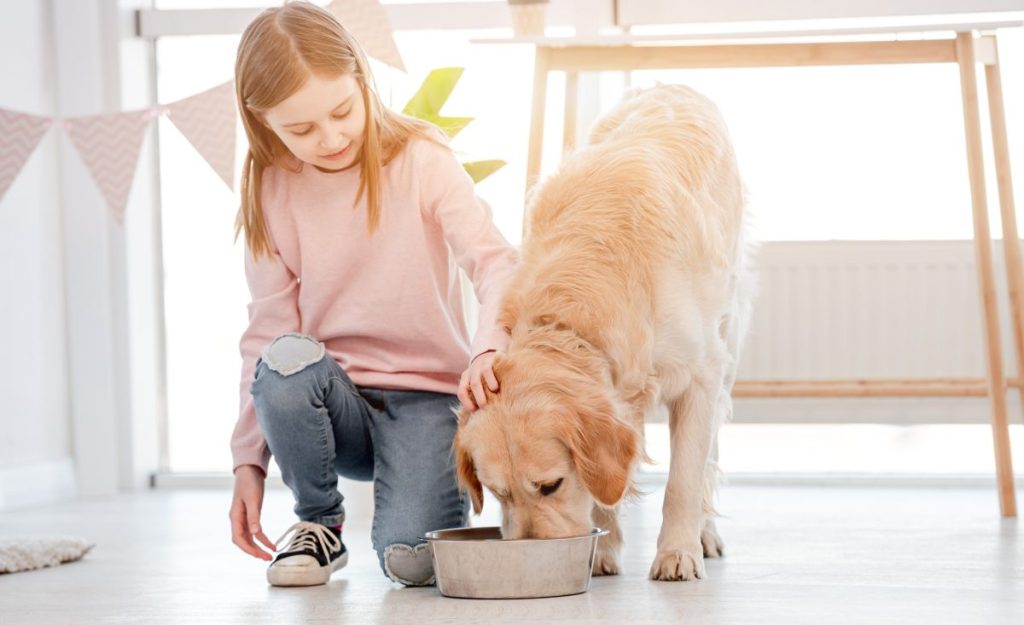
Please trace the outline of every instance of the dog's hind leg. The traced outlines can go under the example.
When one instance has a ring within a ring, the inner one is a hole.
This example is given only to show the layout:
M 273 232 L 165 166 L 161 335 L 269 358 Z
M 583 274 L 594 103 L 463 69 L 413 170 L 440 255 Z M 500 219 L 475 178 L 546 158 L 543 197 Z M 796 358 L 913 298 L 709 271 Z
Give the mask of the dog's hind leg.
M 717 513 L 714 506 L 714 499 L 721 474 L 718 464 L 718 429 L 733 418 L 733 405 L 731 393 L 735 381 L 741 345 L 746 334 L 750 316 L 751 294 L 755 288 L 752 274 L 746 273 L 741 269 L 739 273 L 741 277 L 733 293 L 731 311 L 721 319 L 719 326 L 719 334 L 725 345 L 728 356 L 724 371 L 721 389 L 718 399 L 717 413 L 712 426 L 713 431 L 710 455 L 706 470 L 704 496 L 704 509 L 705 519 L 701 534 L 703 553 L 706 558 L 722 557 L 724 553 L 724 545 L 721 537 L 717 531 L 715 520 Z
M 731 419 L 732 409 L 732 402 L 730 394 L 724 385 L 718 397 L 717 413 L 713 425 L 713 432 L 710 452 L 705 471 L 705 478 L 703 500 L 704 523 L 701 532 L 701 540 L 704 557 L 709 558 L 723 557 L 724 552 L 724 544 L 717 530 L 715 519 L 718 514 L 714 505 L 714 501 L 721 474 L 718 464 L 718 430 L 721 425 Z

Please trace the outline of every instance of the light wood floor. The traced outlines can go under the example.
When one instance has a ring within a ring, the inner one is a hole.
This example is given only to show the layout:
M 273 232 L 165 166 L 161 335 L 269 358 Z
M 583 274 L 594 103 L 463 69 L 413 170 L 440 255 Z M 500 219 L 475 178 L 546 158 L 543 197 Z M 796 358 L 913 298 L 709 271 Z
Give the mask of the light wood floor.
M 380 572 L 369 543 L 367 511 L 357 512 L 358 496 L 351 503 L 344 537 L 351 552 L 350 564 L 326 586 L 300 589 L 276 589 L 265 584 L 264 564 L 241 553 L 229 542 L 229 491 L 153 491 L 111 499 L 0 513 L 0 536 L 74 534 L 98 543 L 83 561 L 44 570 L 0 576 L 0 625 L 31 623 L 265 623 L 279 625 L 291 623 L 583 623 L 786 624 L 889 623 L 1024 624 L 1024 542 L 1019 522 L 999 520 L 994 490 L 982 489 L 724 486 L 721 492 L 719 527 L 726 543 L 726 559 L 708 562 L 708 580 L 684 583 L 651 582 L 646 578 L 660 523 L 660 488 L 625 513 L 627 548 L 623 575 L 593 579 L 589 593 L 565 598 L 509 601 L 473 601 L 443 598 L 435 588 L 403 588 L 388 581 Z M 265 523 L 272 540 L 292 522 L 290 493 L 272 489 L 265 504 Z M 491 500 L 479 525 L 494 524 L 497 510 Z

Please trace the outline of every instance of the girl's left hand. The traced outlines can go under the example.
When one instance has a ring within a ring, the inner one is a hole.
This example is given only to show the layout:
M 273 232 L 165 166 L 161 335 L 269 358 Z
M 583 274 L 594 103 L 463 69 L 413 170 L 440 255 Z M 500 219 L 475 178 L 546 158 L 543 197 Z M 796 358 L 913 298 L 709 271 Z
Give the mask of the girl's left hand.
M 491 350 L 480 354 L 472 360 L 467 370 L 462 374 L 458 391 L 458 398 L 463 405 L 471 410 L 476 410 L 483 407 L 487 400 L 483 386 L 485 382 L 490 392 L 498 392 L 499 385 L 493 370 L 493 364 L 497 351 Z

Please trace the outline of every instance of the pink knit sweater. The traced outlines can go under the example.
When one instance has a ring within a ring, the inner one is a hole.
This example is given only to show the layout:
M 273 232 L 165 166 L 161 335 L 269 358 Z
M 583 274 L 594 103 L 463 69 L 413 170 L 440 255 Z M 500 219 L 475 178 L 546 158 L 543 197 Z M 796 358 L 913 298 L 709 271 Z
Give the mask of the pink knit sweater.
M 265 473 L 271 456 L 257 422 L 250 389 L 258 356 L 271 339 L 287 332 L 303 332 L 324 343 L 327 351 L 359 386 L 455 393 L 460 377 L 472 357 L 491 349 L 505 350 L 509 337 L 496 323 L 501 294 L 518 260 L 517 253 L 493 225 L 489 205 L 475 194 L 474 184 L 451 151 L 416 137 L 382 170 L 382 209 L 380 226 L 372 237 L 367 230 L 366 195 L 353 207 L 359 181 L 359 166 L 328 174 L 306 163 L 298 174 L 273 166 L 264 171 L 261 202 L 276 255 L 255 261 L 246 249 L 245 270 L 252 300 L 248 306 L 249 324 L 239 343 L 242 358 L 240 414 L 231 441 L 234 466 L 259 465 Z M 477 333 L 471 340 L 466 331 L 457 266 L 467 271 L 481 306 Z

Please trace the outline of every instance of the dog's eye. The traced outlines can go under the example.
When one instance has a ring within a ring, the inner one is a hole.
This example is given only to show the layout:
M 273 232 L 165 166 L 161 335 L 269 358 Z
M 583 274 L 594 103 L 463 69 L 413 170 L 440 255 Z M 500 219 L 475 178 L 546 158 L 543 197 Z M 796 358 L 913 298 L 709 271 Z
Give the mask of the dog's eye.
M 559 478 L 558 480 L 552 483 L 548 484 L 542 484 L 540 487 L 540 491 L 543 496 L 548 496 L 555 492 L 561 485 L 563 481 L 563 478 Z

